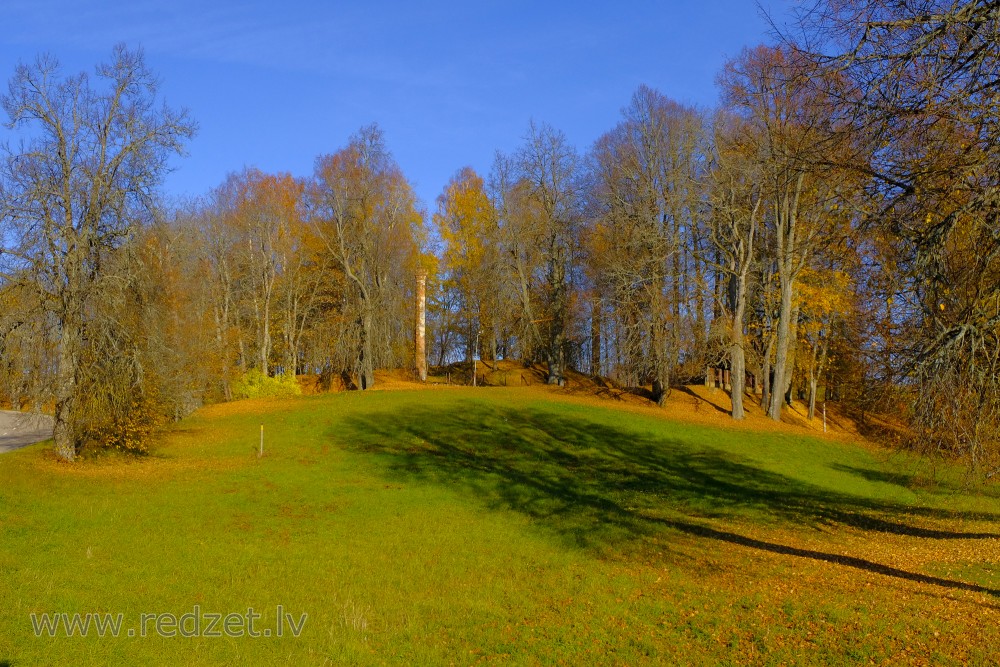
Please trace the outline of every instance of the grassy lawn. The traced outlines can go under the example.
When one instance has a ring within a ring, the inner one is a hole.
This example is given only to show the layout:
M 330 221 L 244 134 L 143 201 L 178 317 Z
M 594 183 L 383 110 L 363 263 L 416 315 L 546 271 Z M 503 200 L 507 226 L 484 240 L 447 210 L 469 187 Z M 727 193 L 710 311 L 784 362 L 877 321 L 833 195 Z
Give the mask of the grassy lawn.
M 915 460 L 827 440 L 672 423 L 655 412 L 617 411 L 525 388 L 335 394 L 280 402 L 249 402 L 210 407 L 173 428 L 151 456 L 137 461 L 108 457 L 72 466 L 56 463 L 41 444 L 0 458 L 0 665 L 69 664 L 466 664 L 478 662 L 600 664 L 995 664 L 1000 652 L 1000 503 L 994 490 L 967 494 L 956 471 L 938 470 L 932 484 Z M 141 614 L 193 612 L 260 614 L 256 628 L 270 637 L 162 637 Z M 30 615 L 46 612 L 123 613 L 121 636 L 34 636 Z M 303 628 L 276 636 L 278 606 Z M 265 457 L 256 458 L 260 423 L 265 425 Z

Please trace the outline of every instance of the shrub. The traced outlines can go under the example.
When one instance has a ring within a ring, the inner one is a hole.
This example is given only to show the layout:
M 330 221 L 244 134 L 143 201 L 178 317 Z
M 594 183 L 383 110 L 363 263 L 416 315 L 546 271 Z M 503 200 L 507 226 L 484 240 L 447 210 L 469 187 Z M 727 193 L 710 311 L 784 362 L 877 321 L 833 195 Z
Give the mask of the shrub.
M 166 422 L 161 406 L 153 399 L 139 395 L 129 398 L 125 397 L 120 401 L 113 400 L 114 397 L 106 397 L 104 401 L 92 401 L 87 404 L 89 417 L 81 425 L 81 437 L 82 449 L 92 452 L 113 449 L 132 454 L 144 454 L 148 452 L 153 433 Z
M 302 394 L 302 390 L 294 374 L 285 374 L 271 377 L 256 369 L 251 369 L 240 378 L 235 381 L 232 386 L 232 397 L 238 399 L 280 397 L 289 397 Z

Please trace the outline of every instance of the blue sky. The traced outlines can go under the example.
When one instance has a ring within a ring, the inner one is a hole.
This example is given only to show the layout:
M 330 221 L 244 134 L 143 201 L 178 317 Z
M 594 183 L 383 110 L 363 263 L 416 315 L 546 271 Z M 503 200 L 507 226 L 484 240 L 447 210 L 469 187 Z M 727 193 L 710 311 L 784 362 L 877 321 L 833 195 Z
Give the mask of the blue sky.
M 358 128 L 376 121 L 385 132 L 387 143 L 429 212 L 450 176 L 467 164 L 486 175 L 497 150 L 510 151 L 518 147 L 531 119 L 560 128 L 581 152 L 618 121 L 621 110 L 639 84 L 646 84 L 681 102 L 711 108 L 716 102 L 715 76 L 724 61 L 745 47 L 769 40 L 769 28 L 753 0 L 554 2 L 512 0 L 505 2 L 311 2 L 295 0 L 133 0 L 129 2 L 80 2 L 76 0 L 4 0 L 0 36 L 0 77 L 9 78 L 16 63 L 46 51 L 60 58 L 66 72 L 92 71 L 118 41 L 144 48 L 149 66 L 163 79 L 163 93 L 170 105 L 187 107 L 200 126 L 199 134 L 163 185 L 169 196 L 201 196 L 244 165 L 303 177 L 311 173 L 316 156 L 338 150 Z M 793 0 L 760 0 L 778 23 L 786 22 Z

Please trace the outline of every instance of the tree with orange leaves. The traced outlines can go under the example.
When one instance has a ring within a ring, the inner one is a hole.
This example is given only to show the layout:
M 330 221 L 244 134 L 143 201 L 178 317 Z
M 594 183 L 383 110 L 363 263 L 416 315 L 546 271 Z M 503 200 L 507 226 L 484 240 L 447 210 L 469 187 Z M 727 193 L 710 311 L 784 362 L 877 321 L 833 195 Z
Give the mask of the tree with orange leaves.
M 346 315 L 339 345 L 338 363 L 358 375 L 361 390 L 374 386 L 374 369 L 398 363 L 402 352 L 400 342 L 411 339 L 406 296 L 412 291 L 413 276 L 418 263 L 422 220 L 412 188 L 388 150 L 381 130 L 375 125 L 360 129 L 343 149 L 317 159 L 314 178 L 310 188 L 310 205 L 316 231 L 332 263 L 342 273 L 347 286 L 343 307 Z
M 300 201 L 304 186 L 289 175 L 268 175 L 256 169 L 246 169 L 241 173 L 231 175 L 217 191 L 216 199 L 222 224 L 232 230 L 237 240 L 238 257 L 233 258 L 242 268 L 244 307 L 244 321 L 252 333 L 255 352 L 244 357 L 246 366 L 259 369 L 262 374 L 270 374 L 272 369 L 273 325 L 275 307 L 279 297 L 277 291 L 283 278 L 294 280 L 299 248 L 296 247 L 303 234 L 304 225 Z M 293 360 L 286 372 L 294 373 L 295 365 Z M 284 358 L 287 366 L 290 352 L 286 349 Z

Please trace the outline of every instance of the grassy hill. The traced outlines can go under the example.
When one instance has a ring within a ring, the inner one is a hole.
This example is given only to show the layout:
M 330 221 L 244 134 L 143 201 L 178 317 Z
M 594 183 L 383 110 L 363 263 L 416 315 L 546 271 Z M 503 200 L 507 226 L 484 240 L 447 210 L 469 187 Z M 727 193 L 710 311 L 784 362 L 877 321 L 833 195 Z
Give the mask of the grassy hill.
M 1000 639 L 1000 504 L 993 491 L 965 492 L 959 470 L 927 471 L 918 460 L 830 437 L 814 437 L 792 423 L 761 431 L 732 426 L 679 391 L 672 400 L 690 403 L 687 423 L 633 401 L 574 395 L 572 383 L 563 389 L 530 386 L 327 394 L 283 401 L 251 401 L 208 407 L 168 432 L 151 456 L 141 459 L 106 457 L 63 466 L 40 445 L 0 457 L 0 664 L 466 664 L 480 662 L 727 664 L 993 664 Z M 249 608 L 262 615 L 256 627 L 270 637 L 162 637 L 142 614 L 245 614 Z M 121 636 L 34 636 L 30 615 L 48 612 L 123 613 Z M 278 606 L 297 624 L 307 614 L 299 636 L 276 636 Z M 265 455 L 256 456 L 263 423 Z

